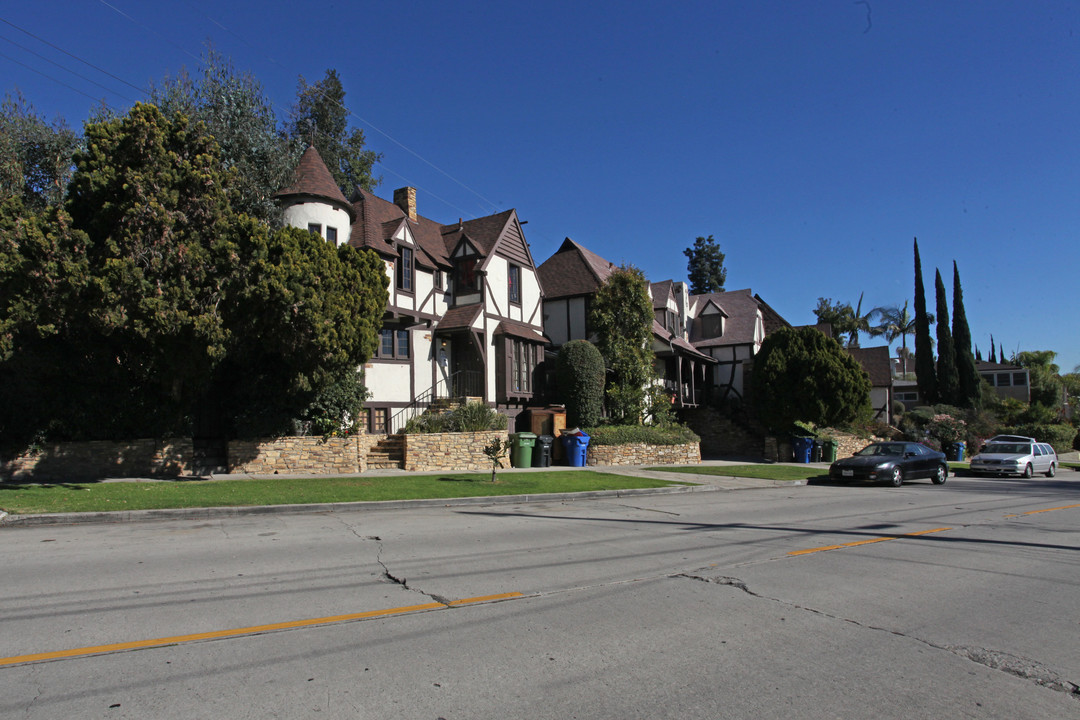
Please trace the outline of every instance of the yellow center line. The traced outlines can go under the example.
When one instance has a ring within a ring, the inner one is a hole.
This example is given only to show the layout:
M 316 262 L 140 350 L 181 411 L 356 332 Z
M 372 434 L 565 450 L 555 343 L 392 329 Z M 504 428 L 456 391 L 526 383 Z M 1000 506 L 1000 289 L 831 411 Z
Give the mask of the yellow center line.
M 203 640 L 216 639 L 258 634 L 273 631 L 331 624 L 431 610 L 495 601 L 524 596 L 520 591 L 458 600 L 447 603 L 435 602 L 410 606 L 275 623 L 239 628 L 96 646 L 0 658 L 0 666 L 12 665 L 39 661 L 78 657 L 129 650 L 172 645 Z
M 840 544 L 812 548 L 788 552 L 788 556 L 796 556 L 831 550 L 870 544 L 874 543 L 924 535 L 950 530 L 950 527 L 944 527 L 935 529 L 920 531 L 893 536 L 885 536 L 863 540 Z
M 1018 515 L 1006 516 L 1009 517 L 1015 517 L 1059 510 L 1067 509 L 1080 508 L 1080 504 L 1075 504 L 1063 506 L 1023 512 Z

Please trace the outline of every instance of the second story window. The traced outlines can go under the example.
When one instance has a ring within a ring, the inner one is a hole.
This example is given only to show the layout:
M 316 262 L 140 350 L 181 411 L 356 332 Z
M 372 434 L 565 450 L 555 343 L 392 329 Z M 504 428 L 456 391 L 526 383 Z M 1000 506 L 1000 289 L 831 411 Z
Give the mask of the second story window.
M 313 234 L 322 236 L 322 228 L 321 224 L 315 223 L 308 223 L 308 231 Z
M 413 250 L 407 247 L 401 247 L 397 270 L 397 288 L 405 292 L 413 292 L 414 279 Z
M 398 360 L 410 358 L 410 335 L 407 329 L 383 328 L 380 332 L 380 342 L 376 357 L 389 360 L 397 359 Z
M 478 258 L 474 257 L 459 258 L 455 262 L 454 291 L 457 296 L 475 294 L 481 293 L 481 280 Z
M 714 338 L 722 336 L 721 314 L 709 314 L 701 316 L 700 322 L 702 338 Z
M 441 270 L 436 269 L 433 274 L 433 280 L 434 288 L 438 290 L 443 290 L 443 274 Z
M 325 239 L 330 242 L 337 247 L 338 238 L 337 233 L 337 228 L 327 226 L 326 229 Z
M 521 304 L 521 267 L 511 264 L 508 269 L 508 295 L 510 303 L 517 304 Z

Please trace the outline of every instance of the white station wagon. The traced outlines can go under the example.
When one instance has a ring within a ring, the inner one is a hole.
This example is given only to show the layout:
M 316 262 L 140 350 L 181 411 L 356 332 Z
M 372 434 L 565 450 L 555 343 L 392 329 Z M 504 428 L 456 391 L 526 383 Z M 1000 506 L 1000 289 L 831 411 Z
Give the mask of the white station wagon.
M 1055 451 L 1049 444 L 1036 442 L 1035 439 L 1016 436 L 998 436 L 991 439 L 970 462 L 970 469 L 973 473 L 1003 476 L 1008 475 L 1018 475 L 1025 478 L 1030 478 L 1036 473 L 1041 473 L 1048 477 L 1054 477 L 1059 462 Z

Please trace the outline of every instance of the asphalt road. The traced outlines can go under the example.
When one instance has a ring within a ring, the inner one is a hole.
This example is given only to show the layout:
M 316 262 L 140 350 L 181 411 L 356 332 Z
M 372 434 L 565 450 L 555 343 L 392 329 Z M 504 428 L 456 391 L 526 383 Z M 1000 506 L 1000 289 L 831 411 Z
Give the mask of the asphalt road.
M 382 511 L 0 529 L 0 718 L 781 718 L 1080 718 L 1080 473 L 1064 473 L 1052 481 L 951 478 L 944 487 L 916 481 L 899 488 L 821 485 L 598 500 Z

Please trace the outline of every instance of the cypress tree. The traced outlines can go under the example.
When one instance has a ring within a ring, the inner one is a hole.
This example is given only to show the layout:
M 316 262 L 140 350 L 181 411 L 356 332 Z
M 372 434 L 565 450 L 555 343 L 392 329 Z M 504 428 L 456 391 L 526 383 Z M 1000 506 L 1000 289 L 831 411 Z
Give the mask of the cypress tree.
M 954 271 L 953 282 L 953 323 L 952 332 L 956 358 L 956 368 L 959 378 L 959 406 L 964 407 L 976 407 L 980 398 L 980 379 L 975 365 L 976 359 L 971 352 L 971 335 L 966 316 L 957 264 L 954 259 L 953 266 Z
M 996 353 L 994 341 L 992 334 L 991 337 L 991 344 L 989 354 L 989 362 L 995 362 L 996 358 Z
M 936 330 L 938 345 L 937 373 L 938 391 L 938 401 L 954 405 L 960 405 L 960 390 L 955 348 L 952 335 L 949 328 L 948 305 L 944 285 L 939 271 L 935 271 L 935 285 L 937 316 Z
M 915 294 L 914 300 L 915 310 L 915 368 L 917 383 L 923 404 L 933 404 L 937 402 L 937 381 L 932 348 L 921 267 L 921 262 L 916 238 L 914 246 Z

